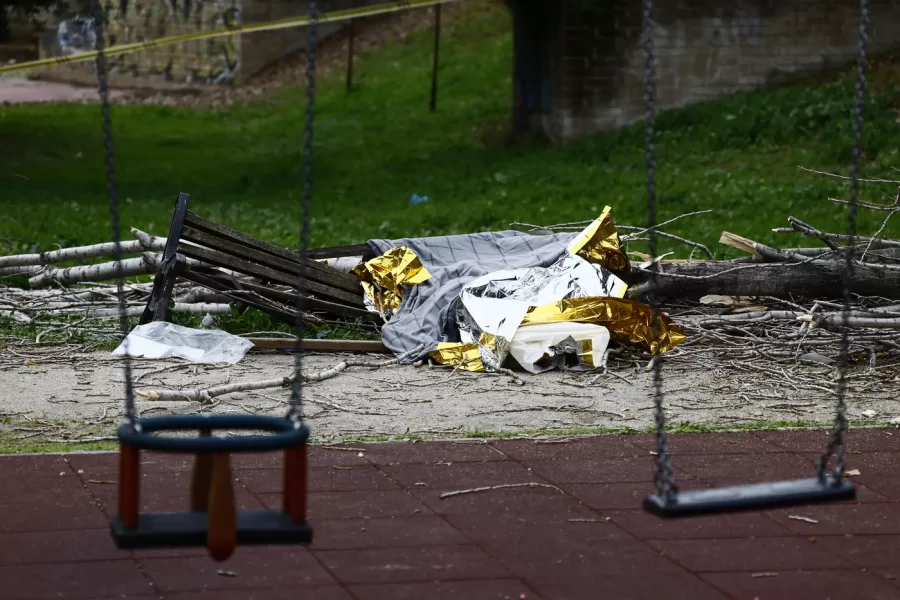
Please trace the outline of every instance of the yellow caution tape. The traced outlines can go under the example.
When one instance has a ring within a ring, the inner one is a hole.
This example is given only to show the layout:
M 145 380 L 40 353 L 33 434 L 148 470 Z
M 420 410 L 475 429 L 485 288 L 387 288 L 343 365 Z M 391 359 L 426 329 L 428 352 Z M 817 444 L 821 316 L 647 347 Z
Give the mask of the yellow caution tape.
M 204 40 L 233 35 L 237 33 L 251 33 L 306 26 L 314 20 L 309 15 L 276 20 L 248 25 L 235 25 L 222 29 L 169 36 L 147 41 L 111 46 L 103 51 L 104 56 L 113 56 L 190 41 Z M 460 0 L 398 0 L 369 7 L 349 9 L 327 13 L 319 13 L 315 20 L 319 23 L 327 23 L 384 14 L 454 2 Z M 89 51 L 64 56 L 54 57 L 10 65 L 0 66 L 0 74 L 87 61 L 95 59 L 100 54 L 96 51 Z

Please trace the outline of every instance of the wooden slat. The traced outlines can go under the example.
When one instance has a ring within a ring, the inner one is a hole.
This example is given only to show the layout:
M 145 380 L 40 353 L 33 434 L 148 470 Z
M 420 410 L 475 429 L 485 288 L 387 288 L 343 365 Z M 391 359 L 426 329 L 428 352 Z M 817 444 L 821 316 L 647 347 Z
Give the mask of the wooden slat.
M 227 254 L 288 273 L 297 278 L 301 271 L 301 263 L 296 260 L 290 260 L 243 245 L 234 243 L 223 238 L 189 227 L 185 227 L 182 234 L 182 239 Z M 362 294 L 362 289 L 359 279 L 352 275 L 338 271 L 333 272 L 325 272 L 311 267 L 306 274 L 308 279 L 357 294 Z
M 299 257 L 296 252 L 281 248 L 273 244 L 266 242 L 225 226 L 203 219 L 194 213 L 188 211 L 185 220 L 185 224 L 195 229 L 233 242 L 260 251 L 291 261 L 299 262 Z M 351 277 L 353 276 L 311 259 L 307 263 L 307 268 L 325 274 L 330 274 L 336 277 Z
M 303 339 L 300 346 L 304 349 L 314 351 L 339 352 L 369 352 L 388 353 L 389 351 L 381 341 L 363 340 L 335 340 Z M 258 348 L 281 349 L 289 349 L 296 348 L 297 338 L 246 338 Z
M 215 223 L 204 219 L 192 212 L 188 210 L 185 220 L 185 224 L 198 230 L 215 235 L 252 248 L 278 256 L 288 260 L 297 260 L 296 255 L 291 251 L 257 239 L 236 230 Z
M 293 287 L 297 286 L 298 282 L 296 278 L 286 273 L 231 256 L 217 251 L 185 244 L 179 244 L 179 252 L 184 255 L 204 262 Z M 347 291 L 334 288 L 312 281 L 307 281 L 305 287 L 309 293 L 333 301 L 353 306 L 364 307 L 363 294 L 356 295 Z
M 307 297 L 306 302 L 306 309 L 312 311 L 317 311 L 328 312 L 346 317 L 372 319 L 376 314 L 364 309 L 326 301 L 311 297 Z M 299 295 L 269 288 L 259 285 L 245 282 L 241 282 L 241 286 L 260 295 L 295 307 Z
M 375 255 L 367 244 L 354 244 L 356 245 L 328 247 L 312 249 L 308 250 L 307 254 L 310 259 L 323 259 L 362 256 L 364 261 L 375 257 Z
M 260 299 L 249 297 L 249 294 L 237 295 L 232 294 L 228 289 L 218 285 L 214 280 L 195 271 L 191 271 L 182 275 L 182 278 L 197 284 L 217 290 L 232 300 L 260 310 L 281 321 L 293 325 L 296 321 L 296 315 L 270 303 L 263 303 Z
M 237 284 L 228 276 L 212 268 L 194 266 L 193 270 L 209 279 L 207 287 L 219 291 L 228 292 L 230 299 L 243 297 L 249 293 L 254 293 L 267 299 L 273 300 L 293 310 L 296 305 L 299 294 L 284 291 L 265 286 L 242 281 Z M 307 296 L 306 309 L 310 311 L 320 311 L 351 318 L 375 319 L 377 315 L 365 309 L 327 301 Z

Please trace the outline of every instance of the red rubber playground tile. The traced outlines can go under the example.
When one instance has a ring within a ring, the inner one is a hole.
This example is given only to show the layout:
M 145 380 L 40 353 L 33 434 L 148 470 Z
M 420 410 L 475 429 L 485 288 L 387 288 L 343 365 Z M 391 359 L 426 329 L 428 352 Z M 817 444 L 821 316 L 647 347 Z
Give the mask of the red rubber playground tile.
M 706 573 L 701 575 L 703 580 L 735 598 L 744 599 L 776 600 L 821 599 L 831 599 L 856 598 L 868 600 L 896 600 L 900 595 L 900 591 L 878 576 L 858 569 L 836 570 L 774 571 L 770 572 Z
M 412 583 L 421 582 L 493 579 L 510 577 L 511 573 L 487 553 L 474 545 L 453 545 L 418 548 L 392 548 L 355 550 L 315 551 L 315 555 L 338 580 L 348 584 L 381 583 Z
M 620 576 L 597 573 L 587 570 L 575 578 L 538 574 L 528 582 L 545 598 L 556 600 L 614 599 L 667 600 L 733 600 L 695 575 L 685 572 L 668 572 L 639 577 L 628 575 Z M 753 600 L 753 597 L 739 596 L 740 600 Z
M 600 437 L 581 437 L 570 439 L 527 439 L 494 441 L 493 446 L 505 455 L 514 460 L 526 461 L 531 460 L 589 460 L 601 457 L 620 457 L 645 456 L 648 452 L 639 444 L 634 443 L 637 436 L 623 435 L 612 435 Z
M 453 582 L 368 585 L 350 586 L 350 590 L 358 600 L 458 600 L 462 598 L 469 600 L 542 600 L 541 596 L 532 591 L 525 583 L 516 579 L 504 579 L 502 580 L 488 580 Z
M 325 520 L 315 520 L 314 525 L 318 534 L 315 539 L 312 547 L 317 550 L 329 550 L 404 547 L 422 547 L 443 545 L 464 544 L 468 542 L 467 537 L 438 516 L 419 516 L 410 518 L 376 518 Z
M 334 579 L 306 549 L 268 549 L 238 548 L 227 564 L 217 564 L 206 557 L 144 558 L 140 561 L 147 576 L 160 592 L 230 590 L 285 587 L 298 588 L 314 585 L 336 584 Z
M 0 588 L 4 600 L 40 600 L 61 598 L 76 599 L 87 599 L 101 597 L 116 597 L 143 596 L 154 593 L 150 583 L 141 573 L 133 560 L 126 556 L 122 559 L 89 563 L 75 562 L 52 564 L 0 567 Z
M 855 430 L 848 435 L 848 466 L 860 469 L 858 501 L 667 521 L 641 511 L 642 498 L 653 489 L 654 444 L 651 436 L 608 436 L 468 442 L 355 444 L 310 447 L 309 506 L 315 541 L 308 547 L 240 547 L 228 562 L 214 563 L 201 547 L 130 551 L 117 550 L 108 533 L 108 516 L 115 511 L 118 465 L 115 453 L 0 457 L 0 596 L 5 600 L 77 599 L 250 600 L 313 597 L 318 600 L 443 599 L 582 600 L 586 598 L 731 600 L 857 597 L 876 600 L 900 597 L 900 519 L 900 448 L 891 432 Z M 825 431 L 672 435 L 675 469 L 682 489 L 813 476 L 815 458 L 828 439 Z M 142 465 L 142 509 L 179 510 L 188 505 L 192 457 L 146 453 Z M 280 510 L 284 455 L 277 453 L 234 456 L 235 491 L 241 508 Z
M 167 593 L 163 596 L 165 600 L 298 600 L 298 598 L 308 598 L 316 600 L 355 600 L 341 585 L 325 585 L 323 586 L 304 586 L 299 593 L 297 589 L 285 588 L 244 589 L 237 591 L 209 590 L 201 592 L 185 592 Z
M 786 452 L 786 449 L 754 434 L 749 432 L 739 432 L 729 433 L 711 432 L 709 433 L 686 434 L 678 436 L 672 436 L 669 445 L 669 452 L 678 455 L 716 455 L 739 454 L 751 454 L 777 452 Z M 655 452 L 657 448 L 656 439 L 650 438 L 637 443 L 639 447 L 647 452 Z
M 21 565 L 33 565 L 51 563 L 91 562 L 122 559 L 125 555 L 116 548 L 110 536 L 108 528 L 98 529 L 16 533 L 7 533 L 0 536 L 0 566 Z
M 858 535 L 854 536 L 843 535 L 839 536 L 822 536 L 817 538 L 817 543 L 822 547 L 860 567 L 867 567 L 890 568 L 900 565 L 900 535 Z
M 420 488 L 413 490 L 413 494 L 436 513 L 444 515 L 468 515 L 475 514 L 490 518 L 528 516 L 537 515 L 544 519 L 596 518 L 596 513 L 559 487 L 550 484 L 528 482 L 520 483 L 474 487 L 448 491 Z
M 399 487 L 373 465 L 366 464 L 353 466 L 345 465 L 326 467 L 310 467 L 309 472 L 309 491 L 316 492 L 362 491 L 395 489 Z M 283 488 L 283 469 L 240 469 L 234 471 L 234 475 L 241 483 L 254 493 L 261 494 L 280 492 Z
M 369 445 L 364 454 L 365 458 L 371 462 L 383 465 L 398 464 L 420 464 L 478 462 L 505 460 L 507 457 L 486 442 L 466 442 L 388 442 Z

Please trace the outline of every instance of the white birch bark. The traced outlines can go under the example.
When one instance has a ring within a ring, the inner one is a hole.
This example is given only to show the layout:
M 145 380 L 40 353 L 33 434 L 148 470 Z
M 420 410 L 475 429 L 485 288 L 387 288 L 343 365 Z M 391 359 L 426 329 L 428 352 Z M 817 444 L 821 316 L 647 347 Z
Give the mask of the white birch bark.
M 79 266 L 60 269 L 50 266 L 42 267 L 42 271 L 29 279 L 29 285 L 33 288 L 44 287 L 52 283 L 71 284 L 87 281 L 99 281 L 114 279 L 118 276 L 116 261 L 86 266 Z M 125 277 L 155 273 L 157 269 L 157 260 L 149 259 L 146 255 L 139 258 L 126 259 L 121 262 Z
M 35 254 L 26 254 L 0 257 L 0 268 L 26 266 L 42 266 L 67 261 L 76 261 L 91 258 L 111 256 L 115 256 L 115 244 L 110 242 L 93 245 L 69 248 Z M 163 250 L 167 239 L 153 236 L 132 229 L 132 234 L 139 238 L 135 240 L 121 242 L 121 248 L 123 255 L 150 251 L 157 252 Z

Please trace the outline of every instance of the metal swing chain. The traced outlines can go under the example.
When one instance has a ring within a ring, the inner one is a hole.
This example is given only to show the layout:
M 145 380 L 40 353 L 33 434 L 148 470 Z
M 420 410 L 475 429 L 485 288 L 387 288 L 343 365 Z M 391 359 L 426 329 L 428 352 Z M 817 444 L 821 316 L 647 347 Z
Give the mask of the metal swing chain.
M 653 0 L 644 0 L 643 5 L 645 60 L 644 85 L 645 105 L 647 187 L 648 201 L 648 225 L 650 236 L 649 241 L 651 260 L 655 261 L 657 254 L 657 238 L 655 230 L 657 219 L 656 164 L 655 156 L 654 133 L 655 103 L 655 60 L 653 34 Z M 652 360 L 658 469 L 655 478 L 656 494 L 665 495 L 670 501 L 678 491 L 668 449 L 668 442 L 665 429 L 666 422 L 663 401 L 662 354 L 656 354 Z M 655 292 L 651 292 L 652 317 L 654 333 L 659 332 L 659 314 L 658 299 Z M 651 265 L 651 290 L 656 290 L 656 280 L 655 265 Z
M 98 89 L 101 107 L 107 186 L 116 268 L 119 318 L 125 353 L 124 359 L 125 399 L 125 419 L 133 425 L 136 417 L 131 360 L 129 355 L 127 342 L 128 326 L 127 306 L 124 292 L 125 280 L 120 232 L 120 218 L 117 191 L 111 116 L 111 108 L 109 100 L 108 71 L 104 47 L 103 24 L 105 17 L 99 0 L 92 0 L 97 55 L 95 65 L 98 81 Z
M 838 482 L 842 478 L 845 467 L 844 433 L 847 427 L 846 405 L 847 385 L 847 372 L 849 368 L 849 325 L 852 283 L 854 271 L 854 260 L 852 252 L 856 239 L 859 182 L 862 147 L 863 111 L 865 104 L 867 47 L 868 39 L 868 0 L 860 0 L 860 18 L 858 56 L 856 86 L 856 100 L 854 108 L 854 139 L 850 183 L 850 194 L 848 220 L 848 242 L 846 256 L 846 263 L 843 275 L 843 305 L 841 347 L 840 351 L 836 414 L 832 436 L 825 451 L 818 461 L 818 478 L 824 480 L 828 462 L 832 454 L 836 453 L 836 465 L 832 473 Z
M 308 43 L 307 50 L 308 54 L 306 74 L 307 78 L 307 105 L 304 140 L 304 161 L 302 199 L 300 266 L 300 278 L 298 296 L 296 305 L 297 315 L 296 329 L 298 340 L 303 340 L 306 298 L 307 264 L 310 232 L 309 227 L 311 197 L 315 93 L 316 71 L 316 57 L 318 12 L 316 0 L 310 0 L 309 14 Z M 287 417 L 298 421 L 302 420 L 302 352 L 299 341 L 295 357 L 295 368 L 290 405 Z

